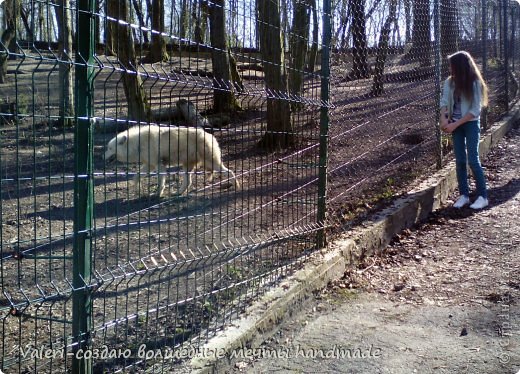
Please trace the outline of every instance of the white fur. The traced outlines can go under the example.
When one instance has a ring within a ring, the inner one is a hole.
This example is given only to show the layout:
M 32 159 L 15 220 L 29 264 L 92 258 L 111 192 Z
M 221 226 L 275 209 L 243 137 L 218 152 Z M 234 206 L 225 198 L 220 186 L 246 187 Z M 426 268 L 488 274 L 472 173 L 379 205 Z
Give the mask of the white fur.
M 126 163 L 137 163 L 142 165 L 145 173 L 157 171 L 159 175 L 159 182 L 158 195 L 162 197 L 165 187 L 165 176 L 161 172 L 168 166 L 180 166 L 184 172 L 183 182 L 177 194 L 182 195 L 192 184 L 191 174 L 197 166 L 202 166 L 205 171 L 211 172 L 209 179 L 211 182 L 214 172 L 225 172 L 231 175 L 237 189 L 240 185 L 233 172 L 224 166 L 221 159 L 221 150 L 215 137 L 200 128 L 168 127 L 160 127 L 156 125 L 146 125 L 142 126 L 136 126 L 120 133 L 108 142 L 105 154 L 105 160 L 115 157 L 118 161 Z M 134 179 L 137 189 L 140 173 L 137 173 Z

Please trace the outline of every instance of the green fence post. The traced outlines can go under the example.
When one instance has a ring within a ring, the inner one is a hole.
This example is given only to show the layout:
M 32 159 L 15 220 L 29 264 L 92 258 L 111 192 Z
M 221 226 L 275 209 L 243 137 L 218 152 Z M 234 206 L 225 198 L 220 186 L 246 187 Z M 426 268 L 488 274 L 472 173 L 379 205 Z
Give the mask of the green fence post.
M 318 223 L 324 226 L 317 232 L 317 245 L 319 249 L 326 245 L 326 237 L 325 233 L 327 202 L 327 177 L 328 155 L 328 141 L 329 119 L 330 85 L 330 51 L 331 29 L 331 0 L 325 0 L 324 4 L 322 24 L 323 24 L 323 30 L 321 58 L 321 97 L 320 122 L 319 164 L 318 198 L 317 217 Z
M 92 304 L 90 284 L 91 278 L 91 231 L 93 219 L 93 182 L 92 178 L 93 150 L 92 124 L 91 119 L 93 115 L 93 58 L 95 45 L 94 32 L 95 28 L 94 11 L 95 0 L 79 0 L 77 4 L 76 59 L 75 94 L 76 116 L 75 141 L 74 218 L 73 279 L 73 299 L 72 324 L 74 344 L 73 349 L 74 356 L 72 362 L 73 373 L 92 373 L 92 358 L 79 358 L 77 354 L 80 349 L 84 352 L 90 348 L 90 334 L 92 326 Z

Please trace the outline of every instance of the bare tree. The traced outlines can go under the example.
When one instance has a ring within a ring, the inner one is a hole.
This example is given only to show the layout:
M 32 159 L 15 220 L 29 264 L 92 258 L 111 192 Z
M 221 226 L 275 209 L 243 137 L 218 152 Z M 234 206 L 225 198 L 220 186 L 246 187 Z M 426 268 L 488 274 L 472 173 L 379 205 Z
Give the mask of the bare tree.
M 411 42 L 411 29 L 412 25 L 411 6 L 411 0 L 404 0 L 405 23 L 405 42 L 407 43 Z
M 380 96 L 383 92 L 383 80 L 385 64 L 389 45 L 389 40 L 392 24 L 396 22 L 396 18 L 397 0 L 391 0 L 389 7 L 389 14 L 381 30 L 376 59 L 376 62 L 374 70 L 374 76 L 372 90 L 372 95 Z
M 280 5 L 279 0 L 256 0 L 256 4 L 258 17 L 257 26 L 257 32 L 259 39 L 267 96 L 267 130 L 259 144 L 260 147 L 269 151 L 286 148 L 292 145 L 294 141 L 294 137 L 290 117 L 290 106 L 288 101 L 283 99 L 283 95 L 287 95 L 287 80 L 285 72 L 284 58 L 284 54 L 281 31 L 280 16 Z
M 152 7 L 151 12 L 152 28 L 153 32 L 152 32 L 150 49 L 148 54 L 143 61 L 150 63 L 168 61 L 169 57 L 166 48 L 166 42 L 164 38 L 161 34 L 165 31 L 164 16 L 164 0 L 152 0 Z
M 105 41 L 105 51 L 104 51 L 107 56 L 115 56 L 117 48 L 117 39 L 116 41 L 117 33 L 117 21 L 112 20 L 107 18 L 105 21 L 104 28 L 105 33 L 104 37 Z M 108 0 L 105 4 L 105 11 L 108 17 L 113 18 L 114 16 L 114 12 L 109 9 L 112 7 L 117 6 L 117 4 L 109 4 Z M 117 14 L 117 10 L 115 13 Z
M 440 22 L 441 44 L 441 51 L 443 67 L 443 71 L 447 72 L 447 62 L 446 57 L 450 54 L 458 50 L 458 21 L 457 0 L 441 0 L 440 7 L 443 11 Z
M 430 18 L 430 0 L 414 0 L 413 7 L 413 17 L 412 40 L 412 47 L 409 52 L 410 57 L 416 57 L 422 67 L 426 67 L 431 66 L 431 41 Z
M 181 0 L 180 18 L 179 23 L 179 38 L 184 39 L 188 37 L 189 14 L 189 1 L 187 0 Z
M 491 5 L 492 9 L 491 28 L 492 35 L 491 36 L 492 42 L 491 55 L 490 57 L 498 58 L 499 56 L 497 47 L 499 43 L 497 39 L 499 39 L 497 35 L 500 29 L 500 21 L 501 17 L 499 15 L 500 13 L 496 3 L 492 1 Z
M 58 23 L 59 43 L 59 52 L 61 62 L 59 66 L 59 83 L 60 105 L 60 124 L 66 126 L 71 126 L 74 115 L 74 81 L 72 71 L 73 64 L 72 47 L 72 22 L 70 10 L 70 0 L 57 0 L 57 6 L 55 10 Z
M 23 3 L 20 8 L 20 15 L 25 28 L 27 37 L 27 41 L 30 43 L 34 41 L 35 40 L 34 35 L 33 29 L 31 27 L 29 20 L 27 10 L 23 7 Z
M 194 31 L 194 39 L 196 43 L 200 44 L 204 44 L 208 15 L 208 3 L 204 0 L 200 0 L 194 4 L 194 6 L 198 5 L 197 9 L 194 9 L 192 13 L 192 18 L 195 24 Z
M 140 5 L 137 0 L 132 0 L 133 7 L 135 11 L 135 13 L 139 21 L 139 25 L 142 27 L 146 25 L 144 18 L 142 7 Z M 148 43 L 149 42 L 148 35 L 145 31 L 142 35 L 144 43 Z M 150 3 L 150 7 L 147 9 L 151 9 L 153 8 Z M 95 0 L 98 1 L 100 0 Z
M 9 52 L 16 52 L 16 30 L 17 20 L 20 19 L 20 4 L 19 0 L 6 0 L 3 5 L 4 15 L 6 25 L 6 29 L 3 32 L 0 38 L 0 83 L 4 83 L 7 76 L 8 59 L 11 56 Z
M 15 30 L 8 27 L 2 34 L 0 41 L 1 42 L 0 47 L 0 83 L 5 83 L 7 78 L 7 71 L 9 52 L 8 47 L 11 41 L 15 36 Z
M 293 0 L 293 16 L 292 29 L 290 35 L 290 44 L 291 60 L 292 64 L 289 77 L 290 90 L 293 95 L 301 95 L 303 88 L 304 69 L 306 57 L 308 49 L 308 43 L 310 23 L 310 16 L 307 3 L 301 0 Z
M 353 63 L 352 71 L 349 72 L 348 78 L 352 79 L 367 78 L 370 76 L 368 65 L 368 57 L 367 44 L 366 29 L 365 6 L 365 0 L 349 0 L 352 21 L 351 32 L 352 30 L 353 45 L 352 49 Z
M 342 42 L 345 38 L 348 20 L 348 11 L 347 0 L 339 0 L 338 3 L 339 9 L 337 12 L 338 16 L 338 21 L 337 25 L 338 25 L 335 29 L 334 37 L 332 39 L 331 43 L 333 47 L 338 48 L 342 48 Z
M 210 24 L 210 42 L 212 47 L 211 51 L 213 75 L 213 84 L 214 88 L 213 99 L 214 112 L 228 112 L 236 110 L 239 106 L 235 98 L 232 83 L 232 77 L 229 54 L 226 36 L 225 0 L 214 0 L 208 5 Z
M 131 29 L 126 23 L 128 20 L 128 6 L 126 1 L 108 0 L 107 5 L 107 12 L 109 16 L 123 22 L 116 22 L 115 28 L 110 28 L 110 32 L 115 31 L 115 35 L 112 35 L 112 40 L 116 41 L 115 46 L 115 50 L 117 53 L 118 60 L 125 72 L 123 72 L 123 84 L 128 104 L 128 118 L 139 121 L 148 120 L 150 110 L 146 95 L 143 87 L 141 78 L 139 74 L 133 36 Z
M 319 35 L 319 28 L 317 12 L 316 5 L 316 0 L 309 0 L 310 7 L 308 11 L 312 13 L 313 24 L 312 39 L 312 43 L 308 59 L 307 71 L 314 72 L 315 68 L 318 50 L 319 40 L 318 41 Z
M 40 41 L 48 41 L 48 37 L 47 32 L 48 31 L 46 21 L 46 14 L 47 8 L 44 3 L 41 2 L 37 3 L 38 7 L 37 6 L 38 11 L 37 16 L 38 14 L 38 28 Z

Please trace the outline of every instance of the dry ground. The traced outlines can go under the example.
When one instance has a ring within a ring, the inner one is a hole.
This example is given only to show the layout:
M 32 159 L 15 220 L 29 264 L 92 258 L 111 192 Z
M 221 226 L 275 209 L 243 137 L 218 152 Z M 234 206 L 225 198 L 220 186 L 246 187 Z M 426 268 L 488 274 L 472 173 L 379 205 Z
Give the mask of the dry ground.
M 400 235 L 378 255 L 346 273 L 344 277 L 313 297 L 310 302 L 257 351 L 258 357 L 235 360 L 227 372 L 264 373 L 459 373 L 514 374 L 520 370 L 520 310 L 518 306 L 520 301 L 520 231 L 518 227 L 520 216 L 520 130 L 516 129 L 493 150 L 484 164 L 490 187 L 490 207 L 476 213 L 467 208 L 461 210 L 445 207 L 436 212 L 423 224 Z M 365 353 L 366 358 L 350 357 L 319 357 L 320 352 L 328 353 L 335 347 L 351 353 Z M 257 358 L 277 352 L 284 358 Z M 288 359 L 284 352 L 294 355 Z
M 171 195 L 164 199 L 137 195 L 126 183 L 137 168 L 105 163 L 102 156 L 105 144 L 115 134 L 96 127 L 94 133 L 94 246 L 93 267 L 100 285 L 94 295 L 94 317 L 97 342 L 116 346 L 140 343 L 171 345 L 190 339 L 206 330 L 211 322 L 220 323 L 232 313 L 239 313 L 252 297 L 241 294 L 247 289 L 259 292 L 258 279 L 268 283 L 277 279 L 303 258 L 302 253 L 313 248 L 316 224 L 319 122 L 319 83 L 316 76 L 308 82 L 308 95 L 315 103 L 294 114 L 296 149 L 268 154 L 258 150 L 257 144 L 265 130 L 265 94 L 255 94 L 262 82 L 255 78 L 247 81 L 248 94 L 240 96 L 246 111 L 236 115 L 228 126 L 215 130 L 227 166 L 234 170 L 241 183 L 240 190 L 221 189 L 218 183 L 204 185 L 200 173 L 195 178 L 196 193 L 181 197 L 175 196 L 176 180 L 175 169 L 170 170 Z M 12 314 L 11 305 L 17 305 L 16 313 L 60 320 L 70 318 L 70 280 L 72 271 L 74 153 L 73 128 L 63 128 L 54 123 L 59 108 L 55 77 L 57 70 L 51 62 L 28 60 L 16 67 L 16 78 L 10 73 L 10 84 L 2 86 L 2 93 L 17 100 L 19 115 L 16 122 L 10 117 L 0 128 L 2 192 L 1 225 L 3 283 L 11 299 L 0 299 L 0 309 Z M 334 233 L 342 231 L 369 210 L 376 209 L 400 193 L 407 184 L 434 163 L 435 104 L 433 80 L 414 76 L 412 64 L 398 67 L 410 71 L 405 77 L 388 79 L 385 96 L 375 98 L 370 95 L 371 80 L 343 81 L 344 71 L 336 71 L 332 91 L 335 108 L 331 114 L 329 175 L 329 210 Z M 144 81 L 156 108 L 167 108 L 181 97 L 196 101 L 202 109 L 211 102 L 211 80 L 203 84 L 194 76 L 178 77 L 168 70 L 168 78 L 160 86 L 158 77 L 152 74 Z M 24 320 L 8 315 L 0 348 L 37 341 L 58 341 L 69 334 L 69 325 L 52 322 L 48 332 L 32 318 Z M 121 119 L 126 111 L 120 78 L 108 67 L 96 74 L 96 117 Z M 497 66 L 490 76 L 493 87 L 491 121 L 499 114 L 503 76 Z M 101 370 L 117 367 L 122 362 L 108 362 Z M 156 178 L 151 178 L 148 187 L 154 190 Z M 51 257 L 34 259 L 33 255 L 46 255 Z M 32 305 L 24 310 L 26 297 Z M 182 60 L 188 66 L 196 61 Z M 155 316 L 148 311 L 157 309 Z

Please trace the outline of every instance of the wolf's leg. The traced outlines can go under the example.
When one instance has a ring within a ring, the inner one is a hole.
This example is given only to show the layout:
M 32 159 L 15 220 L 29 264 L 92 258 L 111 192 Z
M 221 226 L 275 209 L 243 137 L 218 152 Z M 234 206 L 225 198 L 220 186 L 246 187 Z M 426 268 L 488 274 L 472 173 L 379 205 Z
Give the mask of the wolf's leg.
M 157 195 L 160 197 L 162 197 L 165 189 L 165 183 L 166 177 L 162 172 L 166 170 L 167 169 L 163 167 L 162 163 L 159 163 L 159 165 L 157 169 L 158 171 L 158 186 Z
M 132 180 L 131 179 L 131 184 L 137 193 L 139 193 L 140 187 L 140 183 L 141 179 L 140 177 L 141 173 L 148 173 L 148 165 L 144 164 L 146 165 L 139 165 L 138 170 L 136 174 Z
M 183 178 L 183 182 L 178 191 L 178 195 L 182 195 L 183 193 L 187 191 L 187 189 L 191 186 L 192 180 L 192 176 L 190 170 L 186 169 L 184 170 L 185 172 Z
M 229 180 L 233 179 L 234 181 L 235 188 L 239 188 L 240 186 L 240 185 L 233 171 L 229 169 L 222 164 L 220 166 L 220 170 L 216 170 L 218 171 L 226 173 Z

